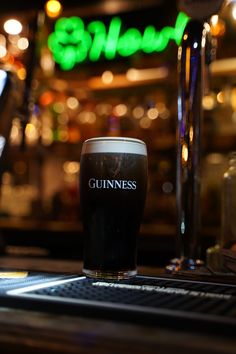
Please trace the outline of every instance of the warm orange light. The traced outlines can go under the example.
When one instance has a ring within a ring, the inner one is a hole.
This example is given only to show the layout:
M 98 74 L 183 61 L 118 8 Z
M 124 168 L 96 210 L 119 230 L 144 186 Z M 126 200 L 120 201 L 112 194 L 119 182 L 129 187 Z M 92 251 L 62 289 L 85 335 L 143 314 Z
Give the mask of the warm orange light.
M 225 25 L 224 21 L 220 19 L 218 15 L 215 15 L 211 17 L 210 24 L 210 31 L 213 36 L 218 37 L 223 36 L 225 33 Z
M 23 68 L 19 68 L 16 73 L 17 73 L 18 78 L 23 81 L 24 80 L 26 79 L 27 74 L 26 69 L 22 67 Z
M 186 63 L 185 67 L 186 65 L 185 71 L 186 69 L 186 86 L 188 86 L 190 78 L 190 62 L 191 52 L 191 48 L 189 47 L 187 47 L 186 52 Z
M 54 99 L 54 97 L 53 93 L 49 91 L 46 91 L 41 95 L 39 100 L 41 105 L 46 106 L 52 103 Z
M 187 163 L 188 159 L 188 149 L 187 144 L 184 143 L 182 146 L 182 163 L 185 164 Z
M 55 18 L 59 16 L 62 10 L 62 7 L 60 2 L 56 0 L 48 0 L 45 6 L 45 10 L 48 17 Z

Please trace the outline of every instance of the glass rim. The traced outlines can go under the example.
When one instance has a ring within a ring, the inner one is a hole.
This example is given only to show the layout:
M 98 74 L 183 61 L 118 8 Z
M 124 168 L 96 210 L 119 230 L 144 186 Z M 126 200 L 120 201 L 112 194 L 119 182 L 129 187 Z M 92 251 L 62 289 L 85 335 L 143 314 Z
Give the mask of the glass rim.
M 102 153 L 129 153 L 134 154 L 143 155 L 147 156 L 147 148 L 145 142 L 139 139 L 126 137 L 94 137 L 96 138 L 91 138 L 84 141 L 82 145 L 82 149 L 81 154 Z
M 140 139 L 136 138 L 126 137 L 120 137 L 122 136 L 116 137 L 103 136 L 105 137 L 100 136 L 102 137 L 97 137 L 86 139 L 83 143 L 95 142 L 104 141 L 121 141 L 128 142 L 139 143 L 145 145 L 146 145 L 145 142 Z

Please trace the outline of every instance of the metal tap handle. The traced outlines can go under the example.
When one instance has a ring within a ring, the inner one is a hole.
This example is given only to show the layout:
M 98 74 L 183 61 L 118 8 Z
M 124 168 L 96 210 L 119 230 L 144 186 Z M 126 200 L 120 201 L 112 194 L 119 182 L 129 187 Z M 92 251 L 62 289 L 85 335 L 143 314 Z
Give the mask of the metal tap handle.
M 179 87 L 178 98 L 178 139 L 177 162 L 177 179 L 176 183 L 177 195 L 178 234 L 180 246 L 180 257 L 183 267 L 194 268 L 200 253 L 200 244 L 199 240 L 200 232 L 200 172 L 202 109 L 202 101 L 204 81 L 203 74 L 203 68 L 205 64 L 205 47 L 207 31 L 203 23 L 192 19 L 187 25 L 183 37 L 182 45 L 179 49 L 178 58 Z

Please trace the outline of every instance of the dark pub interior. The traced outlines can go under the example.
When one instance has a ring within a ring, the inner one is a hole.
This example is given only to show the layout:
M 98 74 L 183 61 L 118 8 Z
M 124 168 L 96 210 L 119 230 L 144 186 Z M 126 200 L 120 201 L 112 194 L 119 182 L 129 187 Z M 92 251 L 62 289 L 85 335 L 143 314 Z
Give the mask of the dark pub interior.
M 236 2 L 232 0 L 79 0 L 37 0 L 4 2 L 0 4 L 0 326 L 0 347 L 3 353 L 170 353 L 234 353 L 236 321 L 236 45 Z

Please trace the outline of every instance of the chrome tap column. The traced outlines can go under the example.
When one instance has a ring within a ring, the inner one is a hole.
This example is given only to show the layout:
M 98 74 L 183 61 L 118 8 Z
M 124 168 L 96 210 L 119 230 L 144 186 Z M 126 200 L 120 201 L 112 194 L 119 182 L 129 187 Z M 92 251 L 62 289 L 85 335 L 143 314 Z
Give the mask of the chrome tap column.
M 191 20 L 187 25 L 184 33 L 181 47 L 179 48 L 178 59 L 179 84 L 178 101 L 178 132 L 177 163 L 177 180 L 176 184 L 177 194 L 177 216 L 178 238 L 180 254 L 177 263 L 177 267 L 188 269 L 194 269 L 199 262 L 200 250 L 200 244 L 199 240 L 200 234 L 200 168 L 201 146 L 202 105 L 203 90 L 204 82 L 205 52 L 205 47 L 207 32 L 206 25 L 201 22 L 196 20 Z
M 223 3 L 223 0 L 211 0 L 207 1 L 195 0 L 179 0 L 179 5 L 180 9 L 186 12 L 192 18 L 188 23 L 183 34 L 182 43 L 179 48 L 178 57 L 178 66 L 179 82 L 178 101 L 177 162 L 176 187 L 177 209 L 177 229 L 179 248 L 179 258 L 175 259 L 167 269 L 171 270 L 194 269 L 199 265 L 203 263 L 200 259 L 200 250 L 201 246 L 200 237 L 201 218 L 200 193 L 201 165 L 201 131 L 203 111 L 202 110 L 202 103 L 203 93 L 206 86 L 205 80 L 207 69 L 207 64 L 211 55 L 211 40 L 209 34 L 209 26 L 205 21 L 211 16 L 219 11 Z

